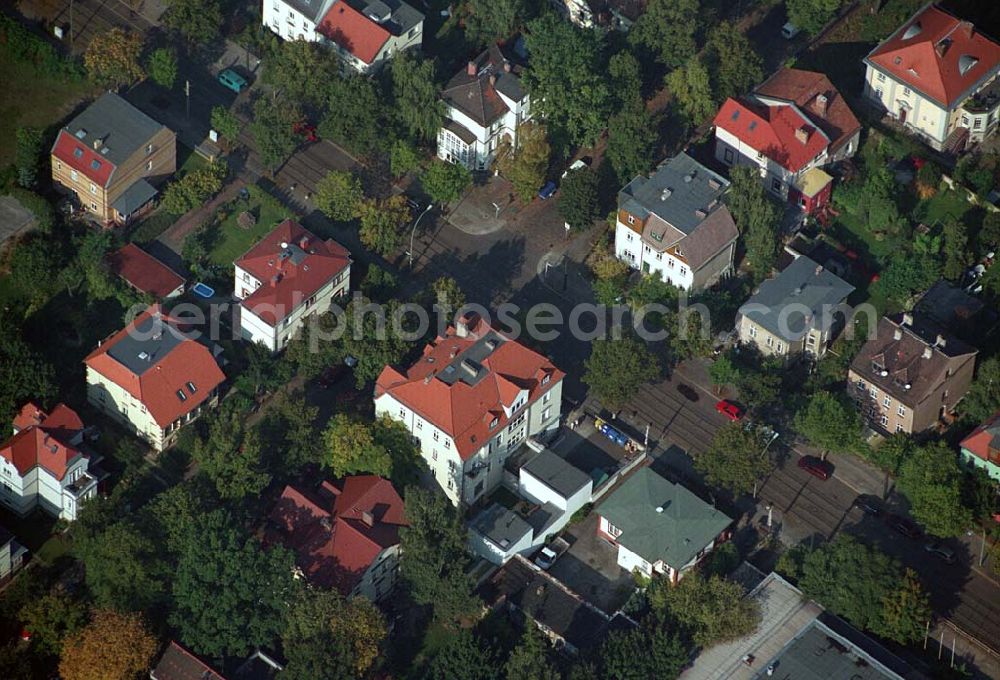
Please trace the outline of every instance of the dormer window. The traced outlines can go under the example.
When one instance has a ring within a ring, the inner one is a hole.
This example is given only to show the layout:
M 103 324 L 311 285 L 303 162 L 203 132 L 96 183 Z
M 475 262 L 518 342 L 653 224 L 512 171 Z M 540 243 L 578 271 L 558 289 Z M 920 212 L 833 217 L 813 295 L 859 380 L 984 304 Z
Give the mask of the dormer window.
M 885 368 L 882 364 L 877 361 L 873 360 L 872 363 L 872 372 L 880 374 L 885 372 Z
M 74 157 L 79 158 L 83 157 L 83 153 L 82 148 L 78 147 L 73 150 Z
M 551 379 L 551 375 L 552 374 L 548 373 L 543 376 L 541 383 L 543 386 L 549 383 Z
M 491 430 L 495 428 L 498 424 L 499 420 L 498 417 L 494 416 L 491 421 L 489 426 Z

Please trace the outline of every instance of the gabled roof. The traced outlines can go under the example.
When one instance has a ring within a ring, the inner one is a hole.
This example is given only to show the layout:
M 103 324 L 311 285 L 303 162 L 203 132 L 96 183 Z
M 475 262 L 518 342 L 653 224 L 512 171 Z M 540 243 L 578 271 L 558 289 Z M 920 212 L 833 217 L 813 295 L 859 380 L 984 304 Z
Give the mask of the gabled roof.
M 371 0 L 365 3 L 336 0 L 326 13 L 316 30 L 367 64 L 372 63 L 391 36 L 402 36 L 419 25 L 424 19 L 423 14 L 402 0 Z
M 648 467 L 640 469 L 610 494 L 596 511 L 622 532 L 616 540 L 621 545 L 652 563 L 662 561 L 673 568 L 678 569 L 688 564 L 704 548 L 733 522 L 731 518 L 702 500 L 683 486 L 669 481 Z
M 337 483 L 324 482 L 316 494 L 288 485 L 271 513 L 268 541 L 283 544 L 295 553 L 297 565 L 314 585 L 337 589 L 344 595 L 349 594 L 372 563 L 383 550 L 399 543 L 399 527 L 406 525 L 403 501 L 388 480 L 374 475 L 349 477 Z
M 158 299 L 163 299 L 184 285 L 184 278 L 134 243 L 129 243 L 109 256 L 108 262 L 112 271 L 133 287 Z
M 452 438 L 461 457 L 466 460 L 476 452 L 519 411 L 506 414 L 513 404 L 511 400 L 523 391 L 527 393 L 526 405 L 533 402 L 563 378 L 564 374 L 545 357 L 490 327 L 485 321 L 476 317 L 463 327 L 453 327 L 425 347 L 422 357 L 404 373 L 386 365 L 376 382 L 375 399 L 388 394 Z
M 1000 411 L 978 427 L 961 442 L 960 446 L 974 455 L 984 460 L 990 460 L 990 453 L 992 450 L 994 459 L 998 454 L 995 452 L 1000 451 Z
M 948 109 L 954 108 L 1000 68 L 1000 45 L 978 31 L 970 22 L 961 20 L 930 3 L 904 23 L 899 29 L 870 52 L 864 61 Z
M 506 57 L 497 45 L 491 45 L 464 69 L 454 75 L 442 91 L 441 96 L 447 105 L 457 109 L 468 116 L 481 126 L 486 127 L 507 113 L 510 109 L 503 97 L 517 103 L 527 96 L 519 77 L 521 69 Z
M 826 330 L 834 324 L 836 307 L 846 300 L 855 288 L 806 256 L 800 256 L 776 276 L 763 282 L 758 289 L 740 309 L 740 313 L 778 337 L 791 341 L 800 340 L 809 329 Z
M 715 126 L 728 132 L 753 149 L 764 154 L 770 159 L 792 173 L 798 172 L 830 146 L 830 139 L 825 132 L 814 123 L 794 104 L 764 105 L 751 104 L 728 98 L 713 121 Z
M 177 326 L 177 322 L 164 313 L 158 304 L 147 309 L 125 328 L 108 338 L 84 360 L 88 367 L 124 389 L 145 406 L 158 425 L 163 428 L 196 408 L 224 381 L 225 377 L 212 353 L 206 346 L 182 333 Z
M 157 122 L 116 94 L 110 92 L 103 95 L 64 127 L 58 135 L 52 150 L 53 155 L 100 186 L 107 187 L 115 169 L 148 143 L 164 126 Z
M 29 401 L 12 421 L 16 434 L 0 446 L 0 456 L 11 462 L 23 478 L 33 467 L 40 466 L 58 480 L 62 480 L 69 465 L 82 454 L 77 447 L 83 424 L 77 413 L 64 404 L 57 405 L 49 415 Z
M 859 122 L 844 99 L 828 78 L 822 73 L 790 68 L 781 68 L 753 91 L 759 97 L 767 97 L 795 104 L 797 108 L 826 133 L 830 140 L 830 148 L 835 151 L 843 144 L 849 141 L 860 128 Z
M 218 673 L 202 660 L 176 642 L 171 640 L 156 666 L 150 673 L 150 679 L 155 680 L 226 680 L 223 676 Z
M 266 323 L 274 326 L 338 275 L 351 264 L 350 253 L 333 239 L 323 241 L 293 220 L 286 219 L 234 263 L 257 279 L 262 285 L 241 301 L 242 306 L 253 312 Z

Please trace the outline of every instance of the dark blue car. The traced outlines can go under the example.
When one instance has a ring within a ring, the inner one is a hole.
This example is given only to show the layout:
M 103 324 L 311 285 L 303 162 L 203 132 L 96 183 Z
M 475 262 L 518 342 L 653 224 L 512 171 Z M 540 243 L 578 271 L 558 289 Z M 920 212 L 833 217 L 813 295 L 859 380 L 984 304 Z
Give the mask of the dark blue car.
M 549 181 L 541 188 L 538 194 L 538 197 L 543 200 L 547 199 L 551 197 L 556 193 L 557 189 L 557 185 L 555 181 Z

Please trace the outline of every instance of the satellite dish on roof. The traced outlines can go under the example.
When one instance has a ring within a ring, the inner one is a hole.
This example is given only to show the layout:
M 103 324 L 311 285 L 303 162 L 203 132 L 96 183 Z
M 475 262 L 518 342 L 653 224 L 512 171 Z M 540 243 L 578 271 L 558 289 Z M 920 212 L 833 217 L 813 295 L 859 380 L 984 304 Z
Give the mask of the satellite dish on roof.
M 288 248 L 288 243 L 286 242 L 281 242 L 280 245 L 281 248 L 284 249 Z

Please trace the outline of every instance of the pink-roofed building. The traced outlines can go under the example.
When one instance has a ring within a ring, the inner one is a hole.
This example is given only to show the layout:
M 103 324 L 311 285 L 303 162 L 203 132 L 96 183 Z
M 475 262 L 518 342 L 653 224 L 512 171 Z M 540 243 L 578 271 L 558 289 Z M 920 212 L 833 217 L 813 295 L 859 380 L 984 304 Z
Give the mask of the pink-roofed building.
M 553 433 L 559 427 L 563 373 L 547 358 L 494 329 L 481 319 L 473 316 L 463 318 L 453 327 L 426 346 L 420 359 L 406 370 L 385 366 L 376 383 L 375 408 L 378 415 L 386 415 L 402 422 L 419 442 L 421 453 L 437 482 L 452 502 L 470 505 L 501 484 L 506 462 L 529 438 Z
M 49 414 L 29 401 L 13 419 L 13 437 L 0 445 L 0 502 L 22 517 L 39 507 L 59 519 L 75 520 L 82 502 L 97 495 L 99 481 L 103 474 L 95 466 L 101 460 L 83 447 L 83 423 L 76 412 L 64 404 L 59 404 Z
M 272 352 L 282 350 L 310 314 L 329 311 L 332 301 L 349 292 L 351 260 L 348 250 L 332 239 L 324 241 L 289 218 L 280 224 L 234 263 L 235 270 L 234 295 L 240 302 L 240 333 L 245 340 L 262 344 Z
M 406 524 L 403 501 L 389 481 L 376 475 L 360 475 L 333 482 L 325 481 L 314 491 L 287 485 L 270 515 L 265 538 L 267 543 L 284 545 L 295 554 L 296 575 L 315 586 L 339 590 L 345 597 L 363 596 L 376 603 L 392 592 L 397 581 L 399 561 L 399 529 Z

